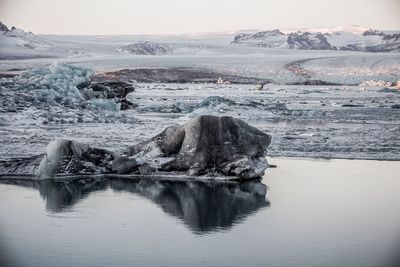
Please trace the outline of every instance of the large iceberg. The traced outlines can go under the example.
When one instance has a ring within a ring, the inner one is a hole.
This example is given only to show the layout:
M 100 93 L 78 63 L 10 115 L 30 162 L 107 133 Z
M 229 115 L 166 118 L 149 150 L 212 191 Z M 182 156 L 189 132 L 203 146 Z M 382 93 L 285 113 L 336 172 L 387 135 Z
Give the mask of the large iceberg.
M 20 160 L 14 160 L 0 162 L 0 173 L 17 174 L 34 174 L 42 178 L 51 178 L 58 174 L 109 174 L 113 173 L 146 175 L 183 174 L 190 176 L 225 177 L 244 179 L 250 179 L 261 178 L 268 166 L 266 159 L 266 148 L 271 144 L 271 136 L 249 125 L 243 121 L 232 117 L 220 117 L 204 115 L 195 118 L 180 126 L 172 126 L 150 139 L 129 147 L 121 153 L 114 152 L 99 148 L 96 148 L 70 140 L 56 140 L 50 143 L 44 156 L 37 156 Z

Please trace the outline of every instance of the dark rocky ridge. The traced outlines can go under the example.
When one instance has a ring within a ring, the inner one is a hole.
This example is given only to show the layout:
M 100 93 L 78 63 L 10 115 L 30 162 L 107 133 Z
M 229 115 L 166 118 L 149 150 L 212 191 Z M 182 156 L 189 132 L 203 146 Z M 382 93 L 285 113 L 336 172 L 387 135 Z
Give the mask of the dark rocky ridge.
M 370 29 L 364 32 L 363 33 L 362 35 L 365 36 L 385 36 L 385 33 L 381 31 Z
M 205 69 L 181 68 L 154 68 L 152 69 L 124 69 L 116 71 L 103 73 L 98 73 L 93 76 L 92 80 L 96 82 L 100 82 L 112 80 L 118 80 L 128 82 L 133 81 L 147 83 L 155 82 L 166 83 L 216 83 L 220 77 L 224 80 L 231 83 L 244 84 L 270 83 L 274 81 L 269 79 L 265 79 L 250 77 L 246 77 L 235 75 L 220 73 Z
M 311 50 L 330 50 L 334 48 L 329 44 L 326 37 L 321 33 L 313 34 L 312 34 L 308 32 L 300 32 L 298 33 L 291 33 L 288 35 L 287 42 L 289 46 L 290 49 Z
M 237 43 L 246 40 L 260 39 L 261 40 L 266 37 L 269 36 L 282 36 L 286 35 L 279 30 L 280 29 L 275 29 L 271 31 L 266 31 L 258 32 L 254 34 L 246 33 L 242 33 L 235 36 L 233 41 L 231 42 L 233 43 Z
M 7 26 L 1 22 L 0 23 L 0 31 L 4 32 L 8 32 L 9 30 Z

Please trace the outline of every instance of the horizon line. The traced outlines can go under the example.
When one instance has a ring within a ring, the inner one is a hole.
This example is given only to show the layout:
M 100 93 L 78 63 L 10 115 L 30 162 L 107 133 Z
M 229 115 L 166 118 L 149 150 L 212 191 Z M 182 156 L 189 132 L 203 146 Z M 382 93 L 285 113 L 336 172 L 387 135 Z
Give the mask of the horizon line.
M 367 27 L 355 24 L 333 26 L 333 27 L 320 26 L 298 27 L 282 27 L 260 28 L 250 28 L 246 29 L 226 30 L 206 31 L 190 32 L 182 32 L 176 33 L 172 32 L 168 33 L 115 33 L 117 34 L 109 33 L 74 33 L 38 32 L 27 29 L 21 28 L 14 26 L 9 26 L 1 21 L 0 22 L 2 23 L 11 29 L 13 27 L 23 30 L 27 32 L 31 32 L 38 35 L 53 35 L 76 36 L 136 36 L 140 35 L 151 36 L 166 36 L 203 35 L 225 35 L 249 32 L 271 31 L 277 29 L 285 33 L 300 31 L 319 32 L 324 33 L 335 32 L 334 29 L 337 29 L 349 27 L 353 27 L 362 29 L 366 30 L 389 31 L 400 31 L 400 29 L 380 29 L 373 27 Z M 336 30 L 337 32 L 342 30 Z

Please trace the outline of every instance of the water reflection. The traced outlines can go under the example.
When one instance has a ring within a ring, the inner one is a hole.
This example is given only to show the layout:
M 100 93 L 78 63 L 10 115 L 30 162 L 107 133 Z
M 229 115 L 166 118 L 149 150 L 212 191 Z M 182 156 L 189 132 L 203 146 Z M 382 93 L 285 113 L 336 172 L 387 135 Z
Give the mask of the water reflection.
M 114 179 L 50 180 L 36 181 L 8 180 L 0 181 L 4 183 L 37 188 L 45 201 L 46 208 L 53 212 L 61 212 L 70 209 L 74 204 L 87 197 L 90 193 L 110 188 L 117 192 L 122 191 L 140 195 L 150 200 L 161 207 L 163 211 L 182 220 L 193 232 L 198 233 L 227 229 L 262 208 L 270 205 L 266 198 L 266 186 L 260 182 L 230 183 L 219 183 L 191 181 L 169 181 L 142 179 Z

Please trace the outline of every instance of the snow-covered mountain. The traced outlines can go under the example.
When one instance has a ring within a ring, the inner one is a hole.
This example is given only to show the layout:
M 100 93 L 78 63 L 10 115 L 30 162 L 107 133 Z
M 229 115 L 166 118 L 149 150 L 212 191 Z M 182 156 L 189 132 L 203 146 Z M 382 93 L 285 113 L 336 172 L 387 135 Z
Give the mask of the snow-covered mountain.
M 0 22 L 0 42 L 5 45 L 6 44 L 29 48 L 32 49 L 39 49 L 43 50 L 51 48 L 55 46 L 55 44 L 42 38 L 37 36 L 31 32 L 25 32 L 24 30 L 13 27 L 9 30 L 7 26 Z
M 283 33 L 278 29 L 270 31 L 264 31 L 253 33 L 241 33 L 236 35 L 232 43 L 237 44 L 245 44 L 255 46 L 265 47 L 272 48 L 288 48 L 287 35 Z
M 384 41 L 380 44 L 372 46 L 366 47 L 367 51 L 374 52 L 383 52 L 400 51 L 400 33 L 396 34 L 392 34 L 390 35 L 388 34 L 383 36 L 382 41 Z
M 334 48 L 331 45 L 327 40 L 326 36 L 324 34 L 320 33 L 299 32 L 297 33 L 290 33 L 287 37 L 287 42 L 288 44 L 290 49 L 313 50 L 330 50 Z
M 312 29 L 303 31 L 287 30 L 282 30 L 277 29 L 270 31 L 262 31 L 254 33 L 241 33 L 237 35 L 231 43 L 251 46 L 255 46 L 271 48 L 308 50 L 335 50 L 354 51 L 377 52 L 400 52 L 400 34 L 391 34 L 380 31 L 354 26 L 349 27 L 338 27 L 331 29 L 320 29 L 321 31 L 317 29 Z

